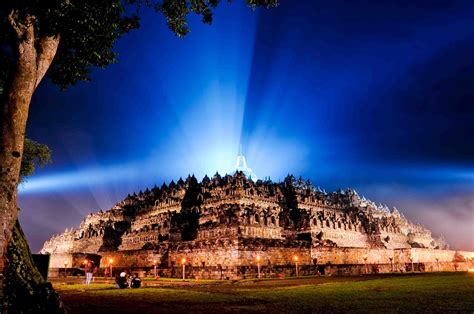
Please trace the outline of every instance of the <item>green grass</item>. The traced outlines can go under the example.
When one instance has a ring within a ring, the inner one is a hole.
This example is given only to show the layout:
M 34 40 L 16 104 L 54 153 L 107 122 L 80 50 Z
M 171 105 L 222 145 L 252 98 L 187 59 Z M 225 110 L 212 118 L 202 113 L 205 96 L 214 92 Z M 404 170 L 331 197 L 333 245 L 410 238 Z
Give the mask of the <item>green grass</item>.
M 135 289 L 129 289 L 125 290 L 116 288 L 110 285 L 99 284 L 86 286 L 88 285 L 69 285 L 58 287 L 57 290 L 64 294 L 86 296 L 93 298 L 97 297 L 103 300 L 109 299 L 113 300 L 125 298 L 136 301 L 170 302 L 215 302 L 227 302 L 231 300 L 231 296 L 215 293 L 195 291 L 189 290 L 154 287 Z
M 185 280 L 177 278 L 171 278 L 161 277 L 157 280 L 154 278 L 142 278 L 142 281 L 149 281 L 154 282 L 158 281 L 171 282 L 220 282 L 223 280 L 204 279 L 185 279 Z
M 474 275 L 465 273 L 452 273 L 448 274 L 429 274 L 379 277 L 307 278 L 299 280 L 286 280 L 262 281 L 253 283 L 245 282 L 190 282 L 186 285 L 173 285 L 169 282 L 163 287 L 151 287 L 121 290 L 107 284 L 81 285 L 59 285 L 55 286 L 71 313 L 121 313 L 190 312 L 254 311 L 263 312 L 419 312 L 437 312 L 456 311 L 472 313 L 474 309 Z
M 282 288 L 278 288 L 272 291 L 260 291 L 253 293 L 252 297 L 280 303 L 282 309 L 289 310 L 309 310 L 314 308 L 329 309 L 336 311 L 350 311 L 354 310 L 371 312 L 378 311 L 396 312 L 401 311 L 417 312 L 438 311 L 474 311 L 474 278 L 466 276 L 441 275 L 439 276 L 422 276 L 400 277 L 354 282 L 327 283 L 320 285 L 310 285 Z

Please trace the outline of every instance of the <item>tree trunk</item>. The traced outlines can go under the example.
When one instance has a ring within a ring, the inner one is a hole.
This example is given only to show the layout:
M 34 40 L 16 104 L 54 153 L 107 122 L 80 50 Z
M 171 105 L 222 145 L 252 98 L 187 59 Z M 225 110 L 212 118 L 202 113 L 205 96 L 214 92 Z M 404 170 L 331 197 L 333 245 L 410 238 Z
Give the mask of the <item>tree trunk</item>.
M 39 272 L 35 264 L 29 248 L 24 234 L 17 219 L 8 247 L 7 254 L 9 263 L 5 270 L 5 289 L 4 312 L 13 313 L 64 314 L 65 310 L 59 296 L 54 290 L 51 284 L 46 281 Z
M 2 275 L 5 267 L 5 260 L 7 246 L 10 240 L 17 217 L 17 188 L 22 156 L 26 125 L 30 103 L 35 87 L 37 74 L 36 61 L 37 56 L 34 41 L 34 26 L 31 24 L 25 28 L 21 40 L 18 44 L 18 49 L 17 53 L 18 57 L 17 62 L 10 85 L 8 88 L 6 99 L 2 106 L 2 111 L 0 117 L 1 126 L 0 145 L 0 219 L 2 230 L 0 237 L 0 248 L 2 253 L 2 257 L 0 261 L 0 268 Z
M 1 225 L 0 242 L 0 298 L 3 298 L 3 276 L 7 261 L 6 252 L 17 218 L 18 207 L 17 202 L 17 191 L 22 157 L 26 126 L 30 104 L 33 93 L 49 67 L 56 53 L 59 42 L 59 36 L 36 39 L 33 17 L 28 17 L 20 23 L 16 21 L 12 12 L 9 16 L 10 23 L 18 38 L 16 49 L 16 65 L 9 80 L 5 100 L 1 103 L 2 109 L 0 113 L 0 127 L 1 131 L 0 140 L 0 221 Z

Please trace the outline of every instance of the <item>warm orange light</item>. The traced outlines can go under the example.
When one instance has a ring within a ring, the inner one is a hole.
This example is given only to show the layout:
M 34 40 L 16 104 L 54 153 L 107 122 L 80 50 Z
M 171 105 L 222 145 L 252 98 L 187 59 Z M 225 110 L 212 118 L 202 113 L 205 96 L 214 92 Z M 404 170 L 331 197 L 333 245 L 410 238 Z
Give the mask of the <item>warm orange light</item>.
M 113 259 L 111 257 L 109 260 L 110 265 L 111 264 L 113 263 Z
M 87 264 L 88 261 L 86 260 L 85 259 L 83 263 L 86 264 Z
M 409 261 L 413 261 L 413 257 L 408 258 L 411 260 Z
M 468 271 L 470 273 L 474 273 L 474 268 L 469 268 Z
M 186 259 L 184 257 L 181 261 L 182 264 L 184 265 L 186 263 Z
M 295 255 L 293 258 L 296 263 L 298 260 L 298 256 Z
M 260 254 L 259 256 L 258 254 L 256 258 L 258 262 L 261 260 Z
M 363 258 L 365 260 L 367 260 L 367 255 L 364 255 Z
M 153 260 L 153 264 L 156 265 L 157 264 L 157 260 Z

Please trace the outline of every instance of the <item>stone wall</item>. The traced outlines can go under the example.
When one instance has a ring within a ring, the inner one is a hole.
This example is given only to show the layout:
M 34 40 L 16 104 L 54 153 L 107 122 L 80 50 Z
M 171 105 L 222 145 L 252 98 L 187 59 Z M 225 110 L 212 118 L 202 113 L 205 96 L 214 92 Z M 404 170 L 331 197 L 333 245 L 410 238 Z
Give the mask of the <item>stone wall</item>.
M 148 242 L 152 246 L 161 242 L 161 237 L 165 238 L 167 235 L 162 235 L 154 230 L 148 230 L 150 231 L 132 232 L 127 234 L 122 237 L 122 241 L 119 247 L 119 251 L 134 250 L 138 250 L 143 249 Z
M 260 263 L 262 277 L 294 276 L 298 265 L 299 275 L 315 275 L 318 271 L 323 274 L 340 275 L 355 275 L 369 273 L 408 272 L 412 271 L 412 257 L 414 271 L 434 272 L 441 271 L 465 271 L 474 267 L 474 252 L 416 249 L 385 250 L 381 249 L 333 248 L 309 247 L 303 241 L 287 243 L 262 239 L 259 244 L 240 243 L 236 241 L 228 241 L 205 242 L 200 241 L 158 250 L 143 250 L 108 252 L 102 252 L 100 262 L 101 272 L 110 265 L 111 259 L 114 271 L 143 271 L 144 274 L 153 275 L 153 266 L 156 260 L 160 276 L 181 278 L 183 259 L 185 264 L 186 278 L 217 279 L 230 279 L 253 278 L 257 277 L 257 267 Z M 82 268 L 87 254 L 53 254 L 50 259 L 51 277 L 64 270 L 64 262 L 68 262 L 68 268 Z
M 197 239 L 195 240 L 199 241 L 214 240 L 230 238 L 237 238 L 239 234 L 239 227 L 237 226 L 220 226 L 218 227 L 217 227 L 201 229 L 198 231 Z
M 66 267 L 76 267 L 73 263 L 73 258 L 72 254 L 67 253 L 64 253 L 60 254 L 53 254 L 50 256 L 49 267 L 50 269 L 63 268 L 64 268 L 66 263 Z
M 409 243 L 408 244 L 408 240 L 407 236 L 401 233 L 397 233 L 391 232 L 381 231 L 380 236 L 380 237 L 387 248 L 390 249 L 410 248 L 411 247 Z
M 422 249 L 418 248 L 414 248 L 409 250 L 404 250 L 410 252 L 413 257 L 415 261 L 426 262 L 434 261 L 437 257 L 440 262 L 452 262 L 460 258 L 474 260 L 474 252 L 465 251 L 443 250 Z
M 319 227 L 311 229 L 312 237 L 317 238 L 323 240 L 329 240 L 334 243 L 338 246 L 345 247 L 351 247 L 358 248 L 356 247 L 364 248 L 369 246 L 368 241 L 367 235 L 359 231 L 353 230 L 347 230 L 336 228 L 327 228 L 329 227 L 322 228 Z
M 110 267 L 110 260 L 112 260 L 112 264 L 113 268 L 123 270 L 142 268 L 151 267 L 156 259 L 158 265 L 162 258 L 161 252 L 153 250 L 133 250 L 129 251 L 105 252 L 101 255 L 100 268 Z
M 393 263 L 411 263 L 410 256 L 415 262 L 428 263 L 433 263 L 437 261 L 442 262 L 454 262 L 456 254 L 462 255 L 465 259 L 474 260 L 474 252 L 447 250 L 439 250 L 418 248 L 389 250 L 387 249 L 369 249 L 347 248 L 336 248 L 316 247 L 311 249 L 311 258 L 317 258 L 319 264 L 363 264 L 366 262 L 369 264 L 381 264 L 390 263 L 390 257 Z
M 233 266 L 238 265 L 238 246 L 236 241 L 226 240 L 221 240 L 213 242 L 198 242 L 193 244 L 171 247 L 168 253 L 168 259 L 163 261 L 162 263 L 164 267 L 171 267 L 181 265 L 183 259 L 185 259 L 187 265 L 196 266 L 194 267 L 209 266 L 219 267 L 226 266 Z
M 100 251 L 100 249 L 104 243 L 103 238 L 97 235 L 95 235 L 85 239 L 77 240 L 73 242 L 73 248 L 72 252 L 91 253 L 96 253 Z
M 242 226 L 240 229 L 240 235 L 244 237 L 253 238 L 261 238 L 280 239 L 282 238 L 281 233 L 281 228 L 277 227 L 259 226 L 245 225 L 247 226 Z

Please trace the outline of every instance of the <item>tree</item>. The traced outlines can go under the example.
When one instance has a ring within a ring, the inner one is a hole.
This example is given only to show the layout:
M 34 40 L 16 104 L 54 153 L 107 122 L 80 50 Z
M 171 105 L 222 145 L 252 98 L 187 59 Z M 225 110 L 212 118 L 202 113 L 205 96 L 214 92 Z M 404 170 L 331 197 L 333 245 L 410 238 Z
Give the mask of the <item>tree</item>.
M 7 249 L 7 258 L 9 262 L 5 270 L 6 279 L 4 288 L 5 297 L 2 303 L 4 312 L 17 313 L 65 313 L 58 295 L 53 289 L 51 284 L 46 281 L 39 272 L 34 262 L 25 236 L 17 218 Z M 42 166 L 51 161 L 51 154 L 50 150 L 47 146 L 25 138 L 25 142 L 20 172 L 20 181 L 24 181 L 26 177 L 33 174 L 37 166 Z
M 51 162 L 51 151 L 48 146 L 37 142 L 30 139 L 26 138 L 24 142 L 24 147 L 20 170 L 20 181 L 22 181 L 27 177 L 33 174 L 37 166 L 43 166 Z
M 105 67 L 117 60 L 112 47 L 116 40 L 129 31 L 139 26 L 139 13 L 141 9 L 151 8 L 164 15 L 170 29 L 178 36 L 185 36 L 189 31 L 187 20 L 188 15 L 192 13 L 201 16 L 204 23 L 211 24 L 214 11 L 220 0 L 51 0 L 1 0 L 0 5 L 0 102 L 2 109 L 0 116 L 0 221 L 3 230 L 0 234 L 0 273 L 4 270 L 6 246 L 11 237 L 17 216 L 17 195 L 25 132 L 31 98 L 43 78 L 48 75 L 51 81 L 63 89 L 80 80 L 89 80 L 91 67 Z M 245 0 L 251 8 L 277 6 L 277 0 Z

